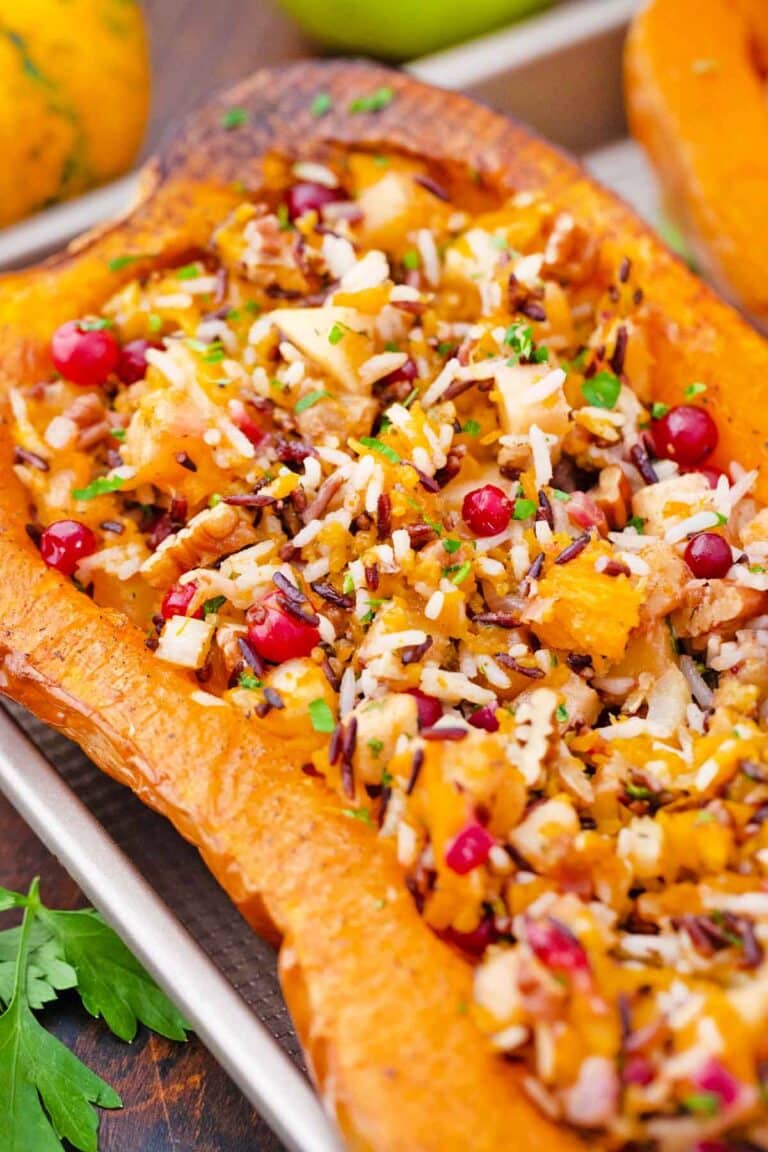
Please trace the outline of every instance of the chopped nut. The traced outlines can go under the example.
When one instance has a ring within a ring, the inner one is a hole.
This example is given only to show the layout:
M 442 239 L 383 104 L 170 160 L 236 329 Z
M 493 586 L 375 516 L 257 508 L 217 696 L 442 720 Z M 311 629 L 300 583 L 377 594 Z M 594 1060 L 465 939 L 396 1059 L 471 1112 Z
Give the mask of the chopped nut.
M 632 494 L 630 485 L 622 469 L 617 465 L 609 465 L 600 472 L 597 486 L 590 494 L 597 505 L 603 512 L 611 528 L 621 530 L 626 524 L 631 506 Z
M 163 589 L 171 585 L 185 572 L 196 567 L 206 567 L 222 557 L 238 551 L 255 542 L 256 532 L 247 516 L 241 510 L 222 503 L 213 508 L 203 510 L 180 531 L 166 538 L 150 558 L 143 563 L 141 571 L 148 583 L 154 588 Z

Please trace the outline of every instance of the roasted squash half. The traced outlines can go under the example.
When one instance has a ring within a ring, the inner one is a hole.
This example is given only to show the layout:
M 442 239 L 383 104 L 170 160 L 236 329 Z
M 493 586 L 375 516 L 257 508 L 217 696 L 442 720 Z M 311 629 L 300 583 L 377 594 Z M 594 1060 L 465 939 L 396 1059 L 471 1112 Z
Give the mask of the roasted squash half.
M 425 925 L 392 847 L 350 797 L 350 781 L 341 779 L 342 802 L 319 776 L 314 761 L 331 771 L 338 757 L 317 747 L 331 709 L 319 689 L 312 723 L 273 702 L 263 725 L 204 693 L 194 674 L 157 659 L 157 642 L 123 612 L 96 603 L 38 552 L 39 526 L 31 525 L 29 470 L 45 477 L 46 459 L 24 437 L 25 403 L 40 400 L 39 381 L 52 381 L 51 334 L 73 318 L 95 316 L 125 287 L 170 268 L 179 288 L 205 270 L 211 235 L 246 202 L 258 202 L 297 161 L 303 178 L 324 179 L 340 157 L 355 155 L 368 172 L 381 162 L 413 174 L 437 206 L 449 200 L 493 229 L 500 204 L 539 205 L 558 233 L 564 278 L 596 287 L 597 312 L 621 297 L 632 312 L 631 348 L 640 347 L 634 413 L 649 412 L 658 423 L 693 396 L 719 431 L 719 443 L 707 466 L 752 468 L 755 496 L 768 501 L 767 421 L 764 402 L 768 345 L 682 265 L 622 203 L 588 179 L 578 165 L 514 123 L 462 97 L 423 86 L 405 76 L 355 63 L 304 63 L 277 71 L 261 71 L 193 116 L 146 169 L 139 201 L 127 216 L 38 267 L 0 279 L 0 368 L 6 404 L 0 435 L 0 688 L 79 743 L 98 764 L 166 817 L 195 845 L 248 922 L 281 944 L 280 969 L 284 992 L 319 1090 L 351 1148 L 388 1152 L 489 1152 L 584 1147 L 572 1128 L 555 1118 L 548 1090 L 537 1090 L 524 1066 L 501 1058 L 488 1041 L 482 1015 L 471 1009 L 474 975 L 466 944 L 476 922 Z M 573 658 L 568 668 L 611 668 L 622 681 L 665 679 L 672 651 L 666 626 L 625 651 L 639 609 L 630 566 L 612 567 L 595 503 L 578 499 L 588 530 L 527 577 L 549 590 L 549 614 L 538 621 L 542 647 Z M 626 348 L 614 327 L 613 346 L 583 350 L 598 368 L 574 367 L 585 429 L 600 424 L 624 387 Z M 738 683 L 721 707 L 739 712 L 754 788 L 762 788 L 765 749 L 756 712 L 762 689 Z M 512 372 L 547 370 L 530 330 L 515 323 L 503 339 Z M 582 1091 L 570 1119 L 589 1129 L 591 1146 L 622 1146 Z M 708 797 L 706 818 L 694 828 L 698 810 L 683 814 L 698 838 L 732 805 L 748 822 L 750 794 Z M 685 1147 L 696 1105 L 711 1111 L 732 1090 L 712 1073 L 710 1086 L 691 1090 L 683 1135 Z M 761 946 L 736 919 L 726 922 L 717 948 L 751 947 L 763 980 Z M 546 675 L 532 655 L 507 659 L 503 682 L 524 685 Z M 419 303 L 424 285 L 413 287 L 419 261 L 406 250 L 391 258 L 402 267 L 401 301 Z M 574 934 L 557 928 L 554 994 L 568 982 L 563 954 L 574 956 Z M 624 799 L 643 821 L 655 786 L 638 778 Z M 382 424 L 368 445 L 387 466 L 401 463 Z M 513 512 L 539 540 L 548 528 L 533 531 L 532 490 L 518 492 Z M 545 310 L 510 279 L 510 309 L 522 303 L 535 326 Z M 182 476 L 200 476 L 194 437 L 174 458 Z M 283 582 L 293 621 L 308 623 L 307 598 Z M 620 481 L 607 498 L 603 515 L 627 524 Z M 464 582 L 472 561 L 451 564 L 452 535 L 445 570 L 449 591 Z M 327 334 L 330 348 L 360 336 L 341 316 Z M 678 849 L 683 878 L 699 866 L 685 835 Z M 574 734 L 586 762 L 596 749 L 589 723 Z M 708 860 L 714 876 L 726 864 L 718 831 Z M 423 499 L 439 499 L 439 483 L 422 470 Z M 688 670 L 703 701 L 711 691 L 691 662 Z M 457 712 L 447 746 L 470 729 Z M 303 397 L 304 411 L 328 398 L 317 389 Z M 637 476 L 652 466 L 638 440 Z M 674 1123 L 659 1146 L 681 1146 Z M 641 744 L 637 772 L 658 751 Z M 285 283 L 272 292 L 283 306 L 294 289 Z M 257 682 L 252 668 L 240 672 L 243 691 Z M 465 853 L 455 870 L 462 880 L 473 863 Z M 368 742 L 373 756 L 381 752 L 387 733 Z M 511 627 L 498 605 L 492 624 Z M 766 594 L 755 589 L 755 609 L 762 612 Z M 378 504 L 379 523 L 397 511 Z M 565 370 L 540 391 L 559 389 Z M 520 792 L 505 800 L 519 815 Z M 85 330 L 101 332 L 108 321 L 95 320 Z M 439 779 L 428 749 L 428 779 Z M 664 684 L 680 694 L 679 673 Z M 525 810 L 534 819 L 544 795 Z M 280 228 L 270 223 L 272 242 L 280 243 Z M 370 802 L 381 803 L 385 777 Z M 216 372 L 227 355 L 216 346 Z M 422 268 L 435 253 L 421 249 Z M 700 481 L 685 476 L 688 494 Z M 356 530 L 371 531 L 370 515 Z

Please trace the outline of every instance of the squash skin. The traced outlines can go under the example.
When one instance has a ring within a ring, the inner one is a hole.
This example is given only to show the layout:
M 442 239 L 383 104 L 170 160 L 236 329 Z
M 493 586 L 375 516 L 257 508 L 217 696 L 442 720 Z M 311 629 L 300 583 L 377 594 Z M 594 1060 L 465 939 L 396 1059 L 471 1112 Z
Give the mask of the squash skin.
M 147 38 L 141 8 L 134 0 L 0 0 L 0 139 L 4 162 L 0 177 L 0 227 L 122 174 L 133 162 L 141 142 L 149 108 L 150 75 Z
M 196 846 L 250 924 L 283 940 L 280 979 L 317 1083 L 352 1148 L 388 1152 L 463 1152 L 497 1152 L 514 1136 L 517 1152 L 583 1149 L 580 1139 L 548 1122 L 522 1095 L 515 1068 L 493 1056 L 464 1007 L 470 996 L 471 970 L 417 915 L 391 851 L 369 828 L 344 816 L 323 784 L 297 770 L 305 757 L 301 742 L 268 741 L 227 706 L 200 707 L 185 676 L 158 663 L 144 648 L 142 633 L 117 614 L 99 608 L 43 563 L 24 532 L 24 496 L 10 468 L 8 425 L 0 423 L 0 689 L 73 738 L 104 768 L 164 815 Z M 767 421 L 758 400 L 768 368 L 768 345 L 671 256 L 623 204 L 589 181 L 578 166 L 518 126 L 461 97 L 432 90 L 402 75 L 359 64 L 315 63 L 259 73 L 193 117 L 148 171 L 141 201 L 129 217 L 37 269 L 0 278 L 0 371 L 5 384 L 32 380 L 49 369 L 49 336 L 56 324 L 92 309 L 143 265 L 110 271 L 107 262 L 125 254 L 157 253 L 146 265 L 173 260 L 203 244 L 219 217 L 241 198 L 232 181 L 258 186 L 262 155 L 272 147 L 289 154 L 322 155 L 324 143 L 404 150 L 478 170 L 489 184 L 519 191 L 543 189 L 555 207 L 586 223 L 608 251 L 631 258 L 638 281 L 647 285 L 646 330 L 654 358 L 650 386 L 654 397 L 676 404 L 691 379 L 709 383 L 708 399 L 721 431 L 721 457 L 760 467 L 762 498 L 768 498 Z M 377 115 L 347 115 L 351 99 L 387 84 L 396 92 L 392 104 Z M 249 125 L 228 134 L 220 128 L 221 113 L 232 104 L 250 111 Z M 331 93 L 335 111 L 318 121 L 308 109 L 319 90 Z
M 625 66 L 626 102 L 631 131 L 644 148 L 661 181 L 668 210 L 692 246 L 697 261 L 714 284 L 748 314 L 763 330 L 768 330 L 768 300 L 763 255 L 768 245 L 768 101 L 759 67 L 768 61 L 768 16 L 761 0 L 653 0 L 636 16 L 626 45 Z

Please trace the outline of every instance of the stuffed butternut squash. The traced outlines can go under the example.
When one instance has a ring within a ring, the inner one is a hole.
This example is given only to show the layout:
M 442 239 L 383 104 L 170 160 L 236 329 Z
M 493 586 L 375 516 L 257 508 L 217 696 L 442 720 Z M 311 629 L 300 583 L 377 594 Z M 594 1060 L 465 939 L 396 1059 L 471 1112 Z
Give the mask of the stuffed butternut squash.
M 146 173 L 143 198 L 127 219 L 44 266 L 0 280 L 0 357 L 6 401 L 0 498 L 0 642 L 3 691 L 67 733 L 192 840 L 250 923 L 281 940 L 282 983 L 317 1084 L 351 1147 L 379 1152 L 491 1152 L 547 1148 L 674 1149 L 766 1146 L 768 812 L 768 471 L 763 396 L 768 346 L 675 260 L 634 216 L 567 159 L 512 123 L 464 100 L 381 70 L 345 62 L 261 72 L 196 115 Z

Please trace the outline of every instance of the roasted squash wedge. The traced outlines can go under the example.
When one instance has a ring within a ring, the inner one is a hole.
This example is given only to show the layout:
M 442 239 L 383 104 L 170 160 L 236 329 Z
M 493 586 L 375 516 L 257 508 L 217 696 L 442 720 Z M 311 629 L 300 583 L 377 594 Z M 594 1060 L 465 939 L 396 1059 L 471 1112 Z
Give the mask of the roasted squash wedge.
M 43 265 L 0 279 L 0 359 L 4 405 L 0 439 L 0 689 L 72 738 L 193 842 L 249 923 L 280 943 L 281 984 L 318 1087 L 351 1149 L 422 1152 L 566 1149 L 637 1146 L 686 1147 L 734 1132 L 758 1146 L 766 1133 L 758 1073 L 764 1062 L 764 809 L 768 784 L 764 659 L 768 477 L 764 404 L 768 344 L 676 260 L 626 207 L 529 131 L 465 99 L 361 63 L 307 63 L 257 74 L 195 115 L 145 171 L 140 200 L 128 216 Z
M 766 7 L 759 0 L 734 3 L 724 0 L 706 0 L 703 6 L 684 0 L 652 0 L 635 18 L 626 48 L 626 99 L 631 131 L 646 151 L 660 179 L 668 212 L 689 242 L 698 264 L 715 285 L 764 328 L 768 325 L 768 305 L 762 265 L 768 215 L 768 169 L 765 158 L 768 135 L 768 102 L 765 85 L 768 38 Z

